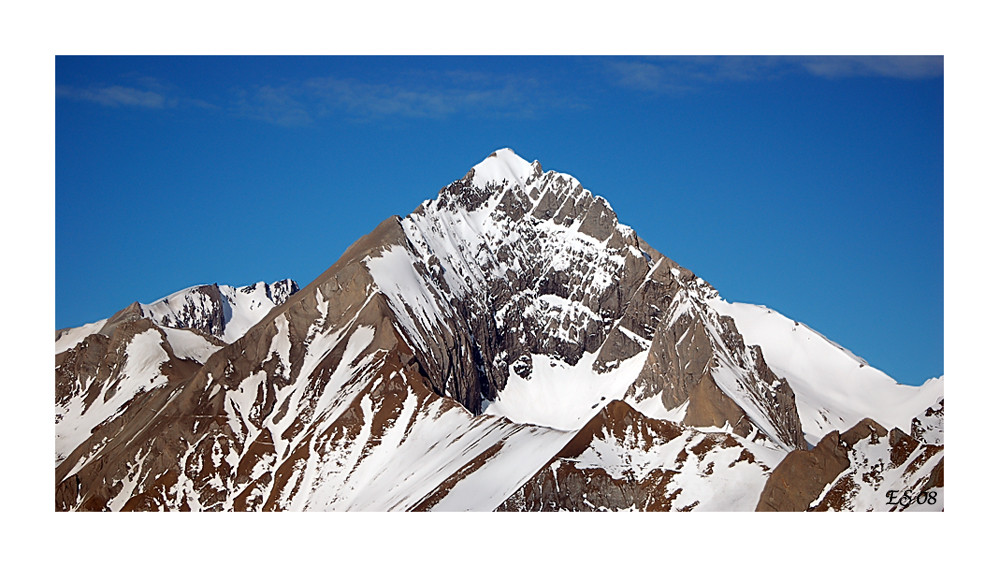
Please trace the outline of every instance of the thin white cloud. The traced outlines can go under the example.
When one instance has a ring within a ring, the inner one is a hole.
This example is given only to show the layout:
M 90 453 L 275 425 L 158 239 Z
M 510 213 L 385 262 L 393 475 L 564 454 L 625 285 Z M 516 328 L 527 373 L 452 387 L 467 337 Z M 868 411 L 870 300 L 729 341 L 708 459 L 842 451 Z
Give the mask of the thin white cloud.
M 697 56 L 693 57 L 651 57 L 632 59 L 607 59 L 606 68 L 613 82 L 621 87 L 654 92 L 673 93 L 696 90 L 715 83 L 771 80 L 783 76 L 803 73 L 827 79 L 837 79 L 853 77 L 880 77 L 913 80 L 942 77 L 943 73 L 943 58 L 939 56 Z
M 440 119 L 459 114 L 516 118 L 530 118 L 545 109 L 579 107 L 569 97 L 546 89 L 537 79 L 512 76 L 492 76 L 481 73 L 448 72 L 435 74 L 414 74 L 394 83 L 367 82 L 355 78 L 319 77 L 281 85 L 265 85 L 236 91 L 234 110 L 238 115 L 285 126 L 307 125 L 330 116 L 339 116 L 355 120 L 376 120 L 394 117 Z
M 667 93 L 681 93 L 696 90 L 713 83 L 728 82 L 737 82 L 768 79 L 777 75 L 781 70 L 781 58 L 767 57 L 725 56 L 689 56 L 687 57 L 652 57 L 623 59 L 611 58 L 606 61 L 606 68 L 613 83 L 621 87 L 652 92 Z
M 132 106 L 148 108 L 163 108 L 168 101 L 165 96 L 157 92 L 118 85 L 113 86 L 80 88 L 76 87 L 62 86 L 57 89 L 57 94 L 65 97 L 88 101 L 110 107 Z
M 353 120 L 376 120 L 394 117 L 441 119 L 460 113 L 509 118 L 530 118 L 544 109 L 579 108 L 582 104 L 566 94 L 550 89 L 534 78 L 511 75 L 490 75 L 486 73 L 453 71 L 432 73 L 415 71 L 392 82 L 374 82 L 342 77 L 317 77 L 278 84 L 262 84 L 232 89 L 226 102 L 219 105 L 184 96 L 176 88 L 150 77 L 131 77 L 128 82 L 135 85 L 57 86 L 57 96 L 96 103 L 108 107 L 137 107 L 153 109 L 190 107 L 213 110 L 223 109 L 236 116 L 288 127 L 308 126 L 323 118 L 338 116 Z
M 150 109 L 159 109 L 179 107 L 192 107 L 204 109 L 218 109 L 217 105 L 199 99 L 183 96 L 179 93 L 178 89 L 155 78 L 143 76 L 128 78 L 125 82 L 132 84 L 78 86 L 66 85 L 57 85 L 56 94 L 60 97 L 89 102 L 112 108 L 125 107 L 134 107 Z
M 613 60 L 609 62 L 609 66 L 613 73 L 617 75 L 617 81 L 620 86 L 641 90 L 656 91 L 669 89 L 668 77 L 666 66 L 648 61 L 636 60 L 621 61 Z
M 283 126 L 300 126 L 312 124 L 314 120 L 312 114 L 304 102 L 300 100 L 300 89 L 285 86 L 281 87 L 265 86 L 257 86 L 249 90 L 236 88 L 235 93 L 234 112 L 239 116 Z
M 805 57 L 801 64 L 808 72 L 819 77 L 836 78 L 867 76 L 901 79 L 922 79 L 943 77 L 943 56 L 844 56 L 842 57 Z

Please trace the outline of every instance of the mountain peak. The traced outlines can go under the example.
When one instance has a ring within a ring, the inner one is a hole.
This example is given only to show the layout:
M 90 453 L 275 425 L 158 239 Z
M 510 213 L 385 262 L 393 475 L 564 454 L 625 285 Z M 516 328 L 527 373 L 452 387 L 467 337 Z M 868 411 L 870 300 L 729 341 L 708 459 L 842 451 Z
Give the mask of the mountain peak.
M 541 172 L 540 164 L 536 161 L 531 163 L 521 157 L 509 148 L 501 148 L 492 153 L 480 163 L 473 167 L 471 172 L 473 183 L 484 187 L 490 184 L 500 184 L 505 180 L 512 181 L 520 185 L 525 184 L 527 179 L 533 174 Z

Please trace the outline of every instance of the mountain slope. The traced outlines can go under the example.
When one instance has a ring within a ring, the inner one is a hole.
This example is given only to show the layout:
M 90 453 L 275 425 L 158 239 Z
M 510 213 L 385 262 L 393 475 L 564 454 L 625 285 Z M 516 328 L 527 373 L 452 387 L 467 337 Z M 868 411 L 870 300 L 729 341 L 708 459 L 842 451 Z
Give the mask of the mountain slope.
M 129 308 L 163 328 L 184 329 L 196 329 L 230 344 L 266 315 L 269 310 L 285 301 L 298 290 L 298 284 L 289 278 L 269 284 L 263 282 L 241 287 L 215 284 L 194 286 L 174 293 L 148 304 L 135 303 Z M 56 332 L 56 354 L 75 346 L 90 334 L 104 332 L 108 318 L 76 328 L 61 329 Z
M 886 427 L 908 430 L 911 419 L 943 397 L 943 378 L 930 379 L 918 387 L 900 384 L 849 351 L 806 326 L 763 306 L 727 302 L 716 297 L 710 303 L 718 312 L 732 317 L 748 343 L 760 345 L 769 367 L 779 376 L 787 380 L 795 393 L 799 416 L 806 439 L 813 445 L 833 430 L 845 431 L 865 418 L 871 418 Z
M 237 338 L 241 329 L 260 319 L 273 306 L 286 300 L 298 287 L 292 280 L 283 280 L 269 285 L 262 282 L 240 288 L 222 285 L 196 286 L 180 291 L 149 305 L 134 303 L 106 320 L 56 332 L 56 465 L 60 464 L 90 437 L 94 429 L 124 411 L 138 395 L 164 386 L 202 364 L 224 344 L 223 340 Z

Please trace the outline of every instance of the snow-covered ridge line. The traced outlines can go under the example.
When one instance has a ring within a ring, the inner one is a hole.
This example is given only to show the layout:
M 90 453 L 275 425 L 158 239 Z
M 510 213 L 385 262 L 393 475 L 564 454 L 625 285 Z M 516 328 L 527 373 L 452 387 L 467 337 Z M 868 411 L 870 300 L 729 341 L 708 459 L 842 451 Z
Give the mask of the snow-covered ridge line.
M 87 337 L 100 331 L 107 321 L 107 319 L 103 319 L 95 322 L 86 324 L 79 327 L 66 329 L 59 331 L 55 342 L 55 355 L 75 347 Z
M 180 328 L 199 328 L 229 343 L 234 342 L 276 306 L 284 302 L 299 286 L 290 278 L 269 284 L 262 282 L 240 287 L 217 284 L 194 286 L 160 299 L 150 304 L 140 304 L 145 315 L 161 326 Z
M 942 377 L 929 379 L 922 386 L 911 386 L 898 383 L 882 371 L 869 365 L 866 361 L 802 323 L 789 319 L 775 310 L 764 306 L 729 302 L 717 297 L 710 300 L 710 305 L 720 313 L 732 317 L 747 343 L 759 345 L 769 366 L 775 374 L 787 380 L 795 393 L 799 415 L 807 442 L 814 444 L 832 430 L 845 431 L 867 416 L 887 428 L 897 427 L 908 432 L 911 418 L 934 404 L 944 395 Z
M 239 287 L 222 284 L 204 284 L 192 286 L 173 293 L 149 303 L 137 303 L 141 316 L 148 318 L 160 327 L 178 329 L 197 329 L 229 343 L 234 342 L 259 321 L 274 307 L 283 303 L 299 288 L 295 280 L 285 279 L 269 284 L 263 281 Z M 74 347 L 91 334 L 100 332 L 109 319 L 103 319 L 79 327 L 61 330 L 57 335 L 55 354 L 59 354 Z

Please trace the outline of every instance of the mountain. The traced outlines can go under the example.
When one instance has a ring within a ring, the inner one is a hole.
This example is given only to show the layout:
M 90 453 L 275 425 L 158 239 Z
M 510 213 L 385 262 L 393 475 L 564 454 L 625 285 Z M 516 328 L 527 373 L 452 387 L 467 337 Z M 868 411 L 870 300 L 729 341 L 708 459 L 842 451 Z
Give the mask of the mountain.
M 293 283 L 232 295 L 223 286 L 190 288 L 147 306 L 135 304 L 104 321 L 57 333 L 57 415 L 56 510 L 733 510 L 817 508 L 868 509 L 885 488 L 917 491 L 942 485 L 942 379 L 914 388 L 900 386 L 819 334 L 759 307 L 725 303 L 711 286 L 651 247 L 617 218 L 607 201 L 585 189 L 572 176 L 543 169 L 506 149 L 495 152 L 404 218 L 391 217 L 353 244 L 333 266 L 300 291 Z M 873 450 L 878 435 L 855 439 L 859 422 L 890 437 L 881 446 L 906 447 L 906 459 Z M 942 488 L 938 498 L 908 508 L 943 509 Z

